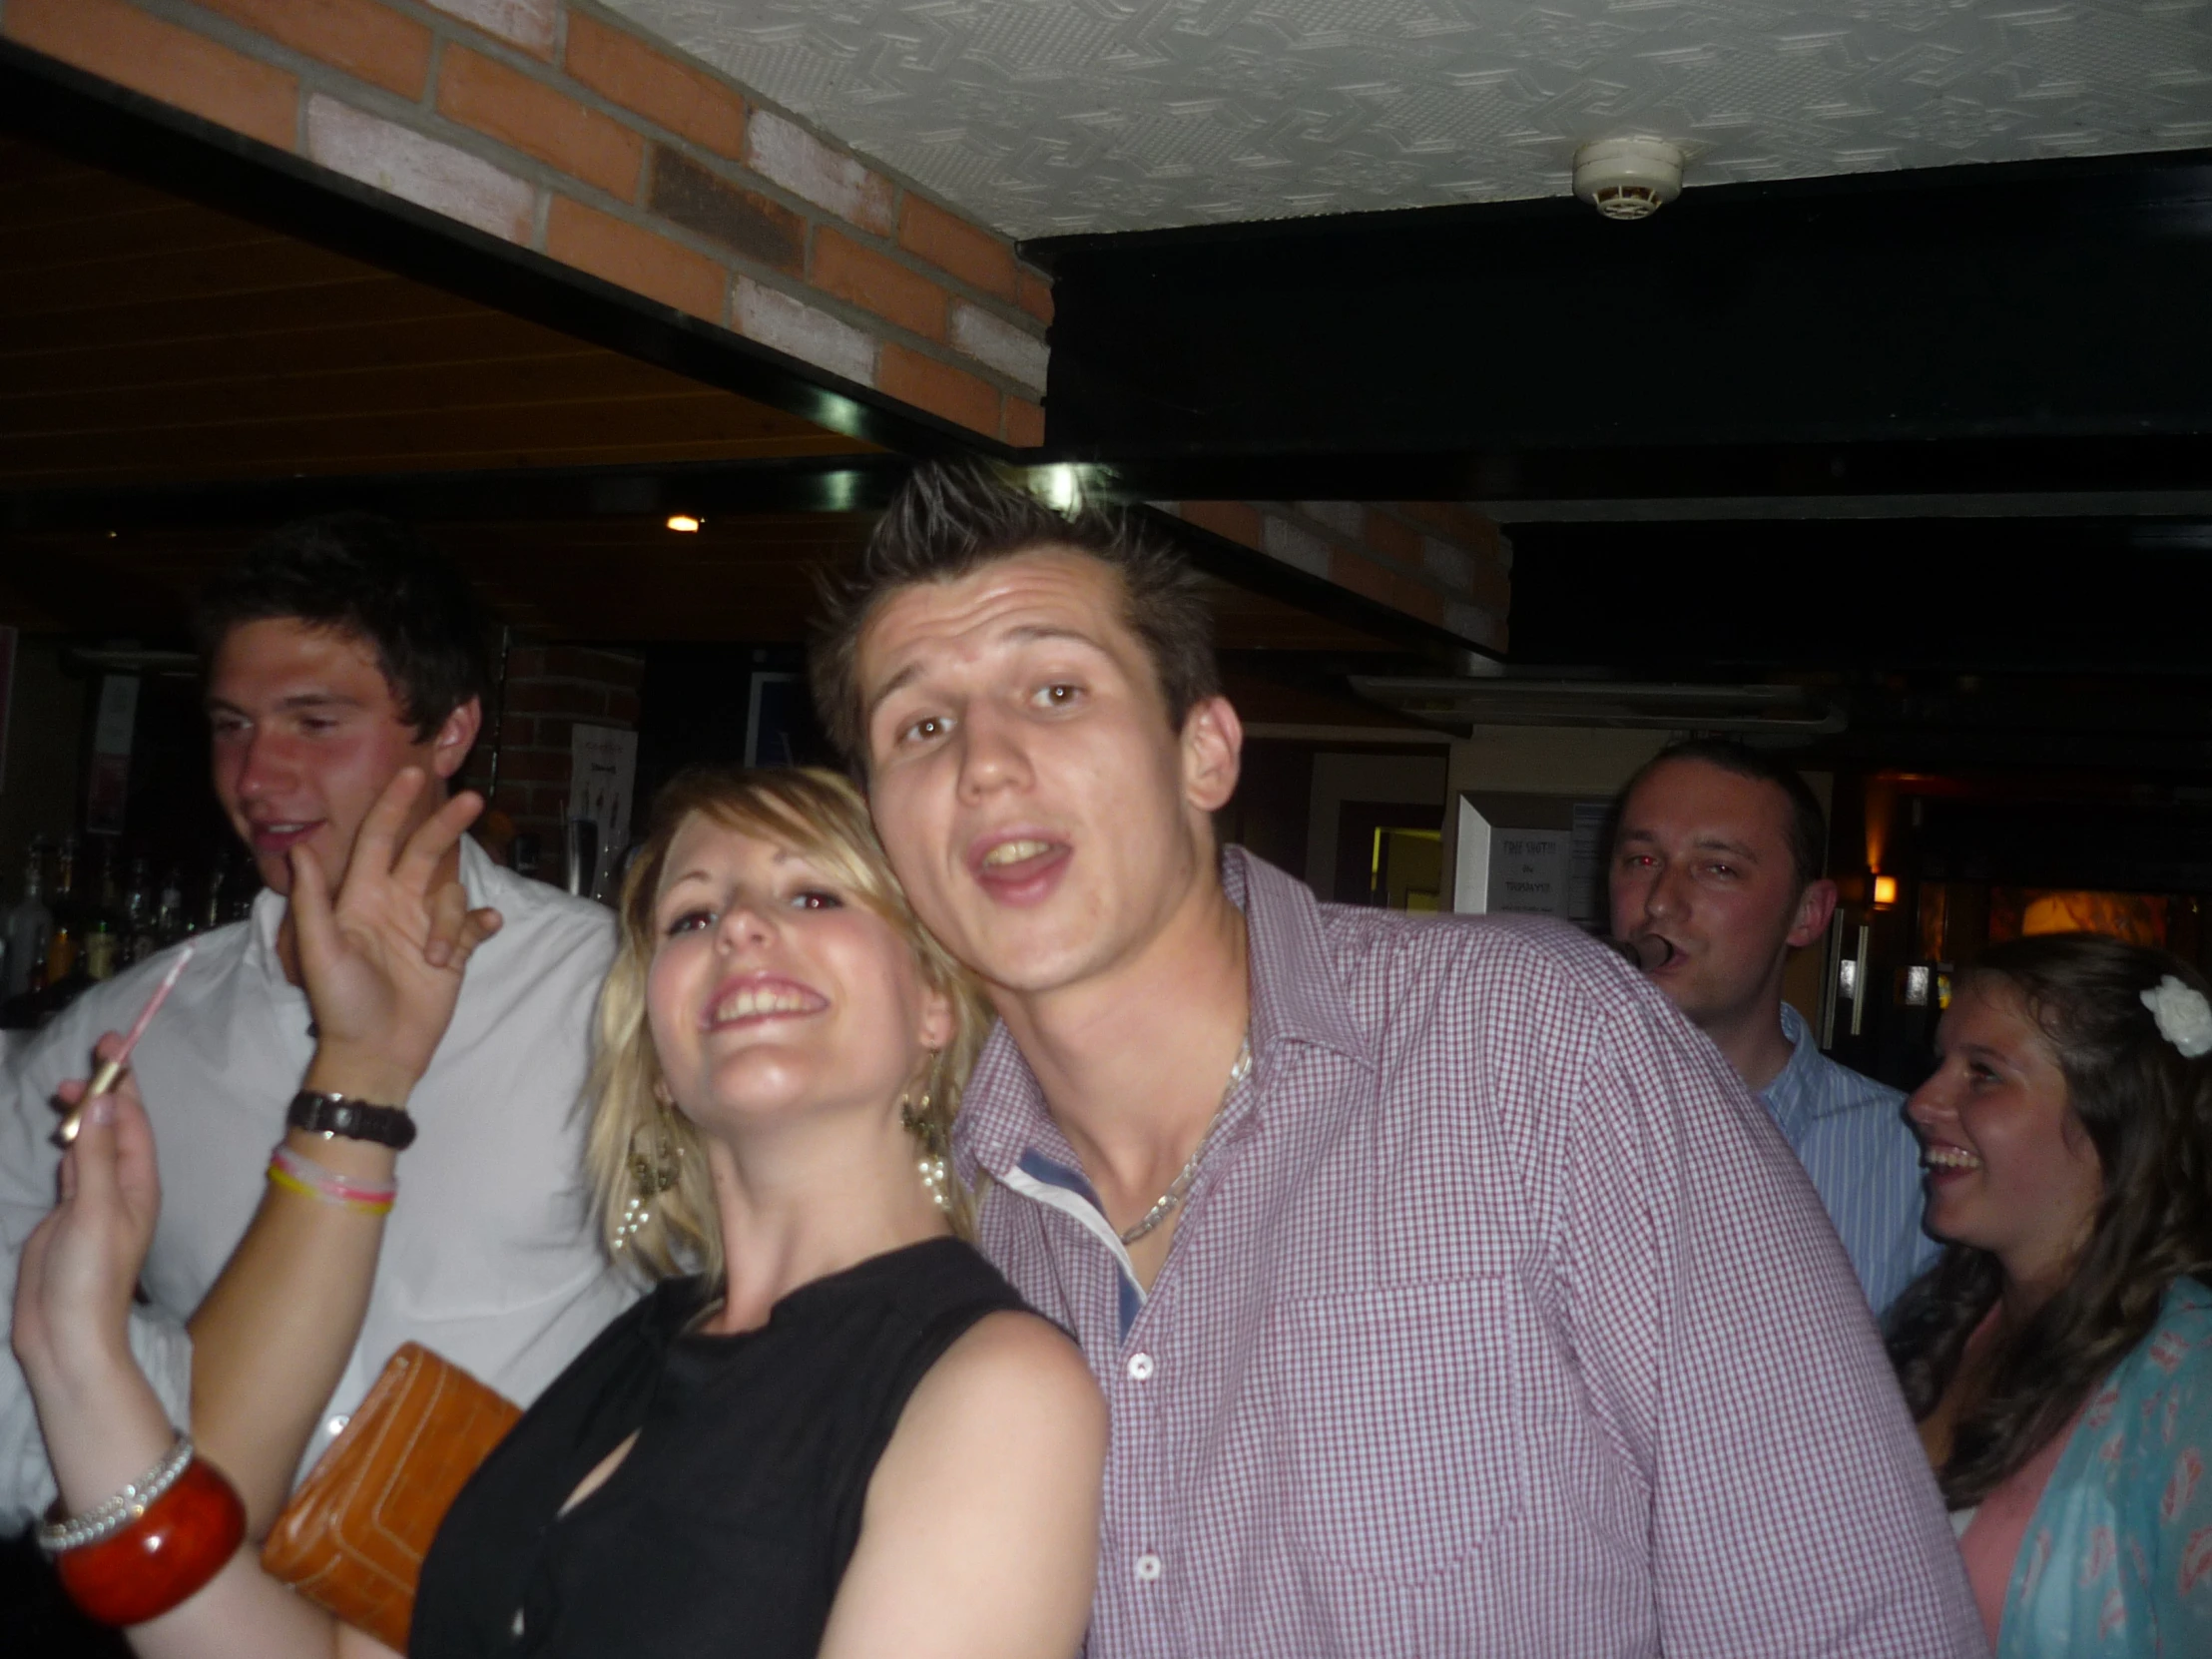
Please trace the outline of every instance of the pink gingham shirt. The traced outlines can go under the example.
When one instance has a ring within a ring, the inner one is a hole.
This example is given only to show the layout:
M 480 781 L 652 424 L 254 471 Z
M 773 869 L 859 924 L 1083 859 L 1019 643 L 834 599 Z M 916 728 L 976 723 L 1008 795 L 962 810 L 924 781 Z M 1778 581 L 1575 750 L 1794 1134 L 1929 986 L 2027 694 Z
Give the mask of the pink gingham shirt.
M 955 1137 L 962 1174 L 992 1173 L 979 1219 L 982 1247 L 1038 1309 L 1075 1332 L 1110 1401 L 1113 1425 L 1090 1653 L 1097 1659 L 1323 1659 L 1327 1656 L 1981 1655 L 1985 1640 L 1940 1501 L 1849 1265 L 1796 1158 L 1714 1049 L 1627 965 L 1563 924 L 1533 919 L 1455 920 L 1317 904 L 1303 884 L 1233 847 L 1223 877 L 1249 922 L 1254 1070 L 1230 1097 L 1151 1295 L 1142 1295 L 1026 1065 L 1002 1027 L 977 1067 Z

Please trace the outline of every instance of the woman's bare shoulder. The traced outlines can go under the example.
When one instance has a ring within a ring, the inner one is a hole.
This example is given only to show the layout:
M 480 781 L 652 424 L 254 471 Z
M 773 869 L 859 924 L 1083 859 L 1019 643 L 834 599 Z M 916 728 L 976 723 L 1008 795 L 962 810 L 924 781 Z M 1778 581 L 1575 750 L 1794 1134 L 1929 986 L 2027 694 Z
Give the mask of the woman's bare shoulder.
M 1103 1398 L 1078 1347 L 1064 1332 L 1039 1316 L 1025 1311 L 1005 1311 L 988 1314 L 957 1339 L 924 1377 L 908 1409 L 936 1417 L 941 1411 L 988 1420 L 991 1412 L 1033 1403 L 1076 1414 L 1076 1426 L 1093 1416 L 1102 1429 L 1106 1414 Z

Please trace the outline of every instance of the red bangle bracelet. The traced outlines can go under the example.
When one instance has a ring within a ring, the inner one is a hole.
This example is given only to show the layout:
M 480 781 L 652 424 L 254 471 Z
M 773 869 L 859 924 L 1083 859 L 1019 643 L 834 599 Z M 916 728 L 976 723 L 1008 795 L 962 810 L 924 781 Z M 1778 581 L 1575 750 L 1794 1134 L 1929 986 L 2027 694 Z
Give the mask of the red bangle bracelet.
M 99 1542 L 64 1551 L 53 1561 L 62 1585 L 76 1605 L 90 1618 L 113 1627 L 144 1623 L 182 1604 L 213 1579 L 237 1550 L 245 1535 L 246 1517 L 242 1501 L 228 1480 L 206 1460 L 195 1457 L 175 1482 L 135 1522 Z

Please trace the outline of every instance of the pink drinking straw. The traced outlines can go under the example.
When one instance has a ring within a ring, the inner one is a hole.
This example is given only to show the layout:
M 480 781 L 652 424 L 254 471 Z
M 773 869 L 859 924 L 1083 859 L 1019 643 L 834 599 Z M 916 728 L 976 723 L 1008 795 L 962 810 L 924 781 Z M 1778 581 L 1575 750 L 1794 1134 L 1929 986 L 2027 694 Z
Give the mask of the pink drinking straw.
M 61 1121 L 52 1137 L 54 1144 L 65 1148 L 74 1142 L 80 1130 L 84 1109 L 95 1096 L 111 1092 L 127 1066 L 132 1051 L 173 989 L 196 950 L 196 945 L 188 944 L 182 950 L 143 1008 L 118 1051 L 98 1069 L 78 1103 Z

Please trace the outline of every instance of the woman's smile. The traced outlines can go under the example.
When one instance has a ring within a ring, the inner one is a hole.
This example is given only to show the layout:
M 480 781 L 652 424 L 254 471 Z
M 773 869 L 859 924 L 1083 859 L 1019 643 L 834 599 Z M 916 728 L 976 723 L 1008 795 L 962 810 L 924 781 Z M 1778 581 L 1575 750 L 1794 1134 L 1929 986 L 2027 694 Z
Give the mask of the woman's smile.
M 828 998 L 799 981 L 764 969 L 739 973 L 724 980 L 701 1015 L 702 1030 L 724 1030 L 750 1026 L 777 1019 L 813 1016 L 827 1011 L 830 1005 Z

